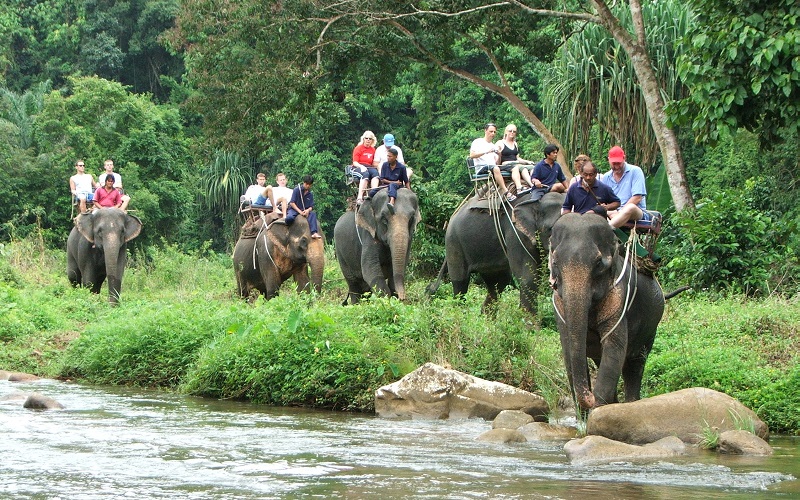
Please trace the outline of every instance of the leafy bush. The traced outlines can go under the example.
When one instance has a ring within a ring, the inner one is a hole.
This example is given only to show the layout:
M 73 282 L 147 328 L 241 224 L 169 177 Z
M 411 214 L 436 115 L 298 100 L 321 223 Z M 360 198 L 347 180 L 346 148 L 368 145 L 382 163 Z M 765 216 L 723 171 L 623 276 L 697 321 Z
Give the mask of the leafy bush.
M 786 245 L 788 235 L 792 233 L 795 225 L 789 221 L 780 221 L 759 209 L 760 200 L 766 195 L 759 188 L 759 180 L 746 180 L 742 188 L 722 190 L 710 199 L 701 200 L 695 210 L 686 210 L 673 216 L 670 222 L 670 235 L 666 239 L 667 245 L 660 245 L 665 254 L 672 257 L 665 269 L 668 281 L 687 280 L 695 289 L 726 290 L 744 293 L 751 296 L 768 294 L 780 277 L 778 264 L 784 260 L 788 251 Z

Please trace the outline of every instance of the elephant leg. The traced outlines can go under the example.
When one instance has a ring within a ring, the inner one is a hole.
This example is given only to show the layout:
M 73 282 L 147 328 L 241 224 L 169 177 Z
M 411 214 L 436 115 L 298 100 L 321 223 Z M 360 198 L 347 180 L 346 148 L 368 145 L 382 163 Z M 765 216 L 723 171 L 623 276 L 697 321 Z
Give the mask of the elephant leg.
M 622 375 L 624 384 L 625 402 L 632 402 L 640 399 L 641 395 L 641 383 L 643 378 L 643 374 L 645 366 L 646 358 L 638 357 L 626 360 L 622 370 Z
M 504 274 L 498 278 L 493 276 L 488 278 L 484 276 L 484 280 L 487 288 L 487 295 L 482 307 L 482 313 L 493 316 L 496 312 L 496 304 L 500 294 L 511 282 L 511 276 L 508 274 Z
M 603 345 L 603 353 L 599 363 L 595 385 L 593 392 L 597 406 L 613 403 L 618 401 L 617 394 L 617 387 L 625 359 L 625 347 L 626 343 L 625 339 L 626 335 L 623 334 L 621 338 L 615 335 L 610 335 Z

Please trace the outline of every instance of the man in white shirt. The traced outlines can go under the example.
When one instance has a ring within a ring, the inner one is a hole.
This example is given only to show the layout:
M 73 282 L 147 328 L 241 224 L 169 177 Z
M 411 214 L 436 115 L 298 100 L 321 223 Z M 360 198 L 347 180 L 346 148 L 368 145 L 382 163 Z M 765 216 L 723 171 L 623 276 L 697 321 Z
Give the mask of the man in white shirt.
M 122 182 L 122 178 L 120 174 L 113 171 L 114 167 L 114 162 L 110 159 L 104 160 L 104 173 L 100 174 L 98 178 L 98 182 L 99 186 L 105 186 L 105 179 L 108 175 L 112 175 L 114 179 L 113 187 L 119 191 L 121 196 L 122 202 L 120 209 L 125 210 L 130 200 L 130 197 L 124 193 Z
M 278 185 L 272 188 L 270 192 L 270 200 L 273 207 L 276 207 L 277 213 L 285 214 L 292 196 L 293 189 L 287 187 L 287 179 L 284 173 L 281 172 L 276 175 L 276 182 Z
M 505 182 L 503 178 L 501 169 L 496 167 L 498 160 L 498 155 L 500 151 L 500 147 L 493 142 L 496 134 L 497 128 L 494 123 L 486 123 L 484 130 L 484 137 L 475 139 L 472 143 L 470 149 L 469 158 L 473 159 L 476 169 L 485 166 L 490 170 L 496 183 L 500 189 L 500 193 L 505 195 L 509 201 L 513 201 L 517 198 L 508 191 Z
M 256 204 L 258 198 L 263 192 L 265 188 L 266 181 L 266 177 L 264 173 L 259 172 L 257 175 L 255 184 L 249 186 L 245 193 L 242 197 L 241 202 L 249 202 L 249 204 Z
M 94 180 L 93 175 L 85 173 L 85 163 L 82 159 L 75 162 L 76 173 L 69 178 L 70 189 L 73 196 L 73 201 L 77 201 L 79 205 L 80 213 L 87 212 L 87 199 L 90 199 L 90 194 L 93 193 L 95 188 L 99 186 Z

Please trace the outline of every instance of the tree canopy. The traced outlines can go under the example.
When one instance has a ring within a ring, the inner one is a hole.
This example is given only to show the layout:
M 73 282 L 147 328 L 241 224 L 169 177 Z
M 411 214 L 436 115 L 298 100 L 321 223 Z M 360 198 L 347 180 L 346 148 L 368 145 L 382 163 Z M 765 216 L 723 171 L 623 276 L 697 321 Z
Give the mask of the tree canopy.
M 690 4 L 698 16 L 694 28 L 683 41 L 692 48 L 679 58 L 679 75 L 690 90 L 690 94 L 672 110 L 674 121 L 690 124 L 698 141 L 718 141 L 722 132 L 731 132 L 740 127 L 759 132 L 768 144 L 778 138 L 780 129 L 785 127 L 796 133 L 800 124 L 800 4 L 794 0 L 776 0 L 772 2 L 753 0 L 739 0 L 732 2 L 721 0 L 690 0 Z

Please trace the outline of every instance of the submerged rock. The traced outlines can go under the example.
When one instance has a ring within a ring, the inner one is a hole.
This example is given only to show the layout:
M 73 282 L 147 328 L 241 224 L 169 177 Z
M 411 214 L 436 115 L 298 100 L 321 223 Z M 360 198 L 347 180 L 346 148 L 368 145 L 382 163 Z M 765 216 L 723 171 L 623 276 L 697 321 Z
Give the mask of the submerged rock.
M 755 455 L 762 456 L 771 455 L 773 451 L 772 447 L 764 440 L 745 430 L 733 430 L 720 433 L 717 451 L 724 454 Z
M 23 407 L 29 409 L 64 409 L 63 405 L 54 399 L 38 393 L 31 393 L 23 404 Z
M 754 412 L 735 399 L 723 393 L 705 388 L 691 388 L 627 403 L 605 405 L 591 411 L 587 423 L 587 434 L 602 436 L 625 443 L 638 444 L 651 443 L 668 436 L 676 436 L 686 443 L 698 443 L 702 438 L 703 430 L 710 427 L 721 431 L 734 430 L 741 427 L 742 423 L 752 424 L 758 436 L 766 440 L 769 434 L 766 424 L 758 418 Z
M 24 382 L 28 381 L 39 380 L 39 377 L 34 375 L 20 372 L 11 372 L 8 376 L 7 380 L 14 382 Z
M 483 433 L 476 438 L 476 440 L 485 442 L 508 443 L 523 443 L 527 441 L 524 435 L 520 432 L 514 429 L 502 428 L 494 428 Z
M 511 429 L 517 429 L 526 424 L 533 422 L 534 418 L 530 415 L 519 410 L 503 410 L 494 418 L 492 425 L 494 429 L 500 428 Z
M 532 422 L 522 426 L 518 429 L 526 438 L 529 441 L 566 441 L 573 439 L 577 436 L 577 428 L 560 425 L 556 425 L 542 422 Z
M 572 440 L 565 444 L 564 449 L 569 460 L 574 464 L 588 464 L 618 461 L 634 461 L 659 459 L 677 456 L 686 454 L 687 446 L 677 437 L 666 437 L 653 443 L 642 446 L 633 445 L 613 440 L 600 436 L 588 436 L 583 438 Z
M 479 417 L 491 421 L 503 410 L 520 410 L 532 416 L 544 416 L 548 411 L 547 404 L 541 396 L 504 384 L 485 380 L 431 363 L 427 363 L 398 381 L 380 388 L 375 392 L 375 412 L 382 417 L 417 417 L 438 419 Z

